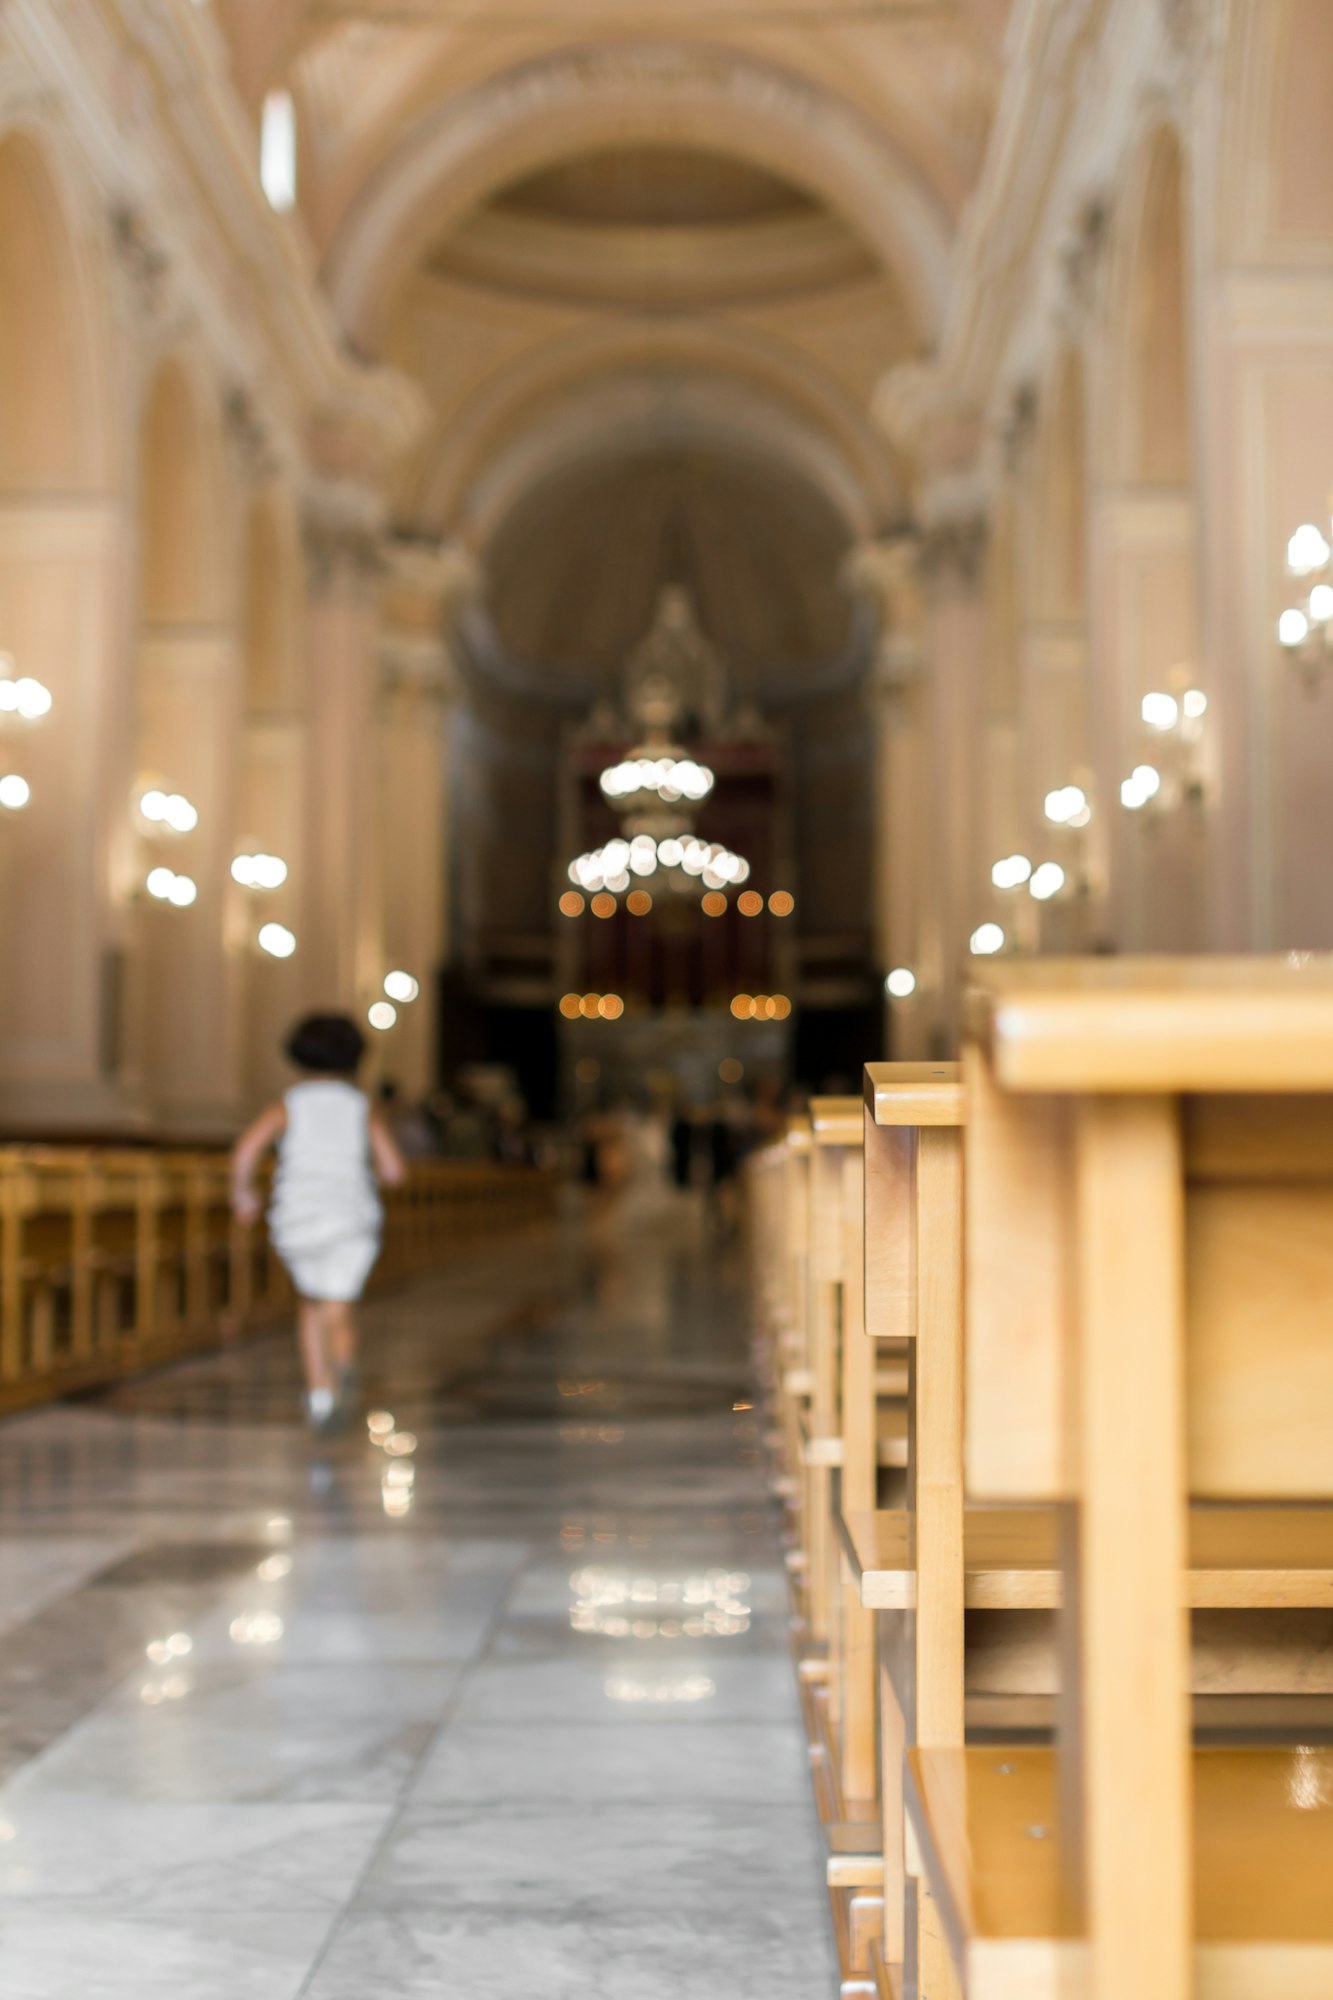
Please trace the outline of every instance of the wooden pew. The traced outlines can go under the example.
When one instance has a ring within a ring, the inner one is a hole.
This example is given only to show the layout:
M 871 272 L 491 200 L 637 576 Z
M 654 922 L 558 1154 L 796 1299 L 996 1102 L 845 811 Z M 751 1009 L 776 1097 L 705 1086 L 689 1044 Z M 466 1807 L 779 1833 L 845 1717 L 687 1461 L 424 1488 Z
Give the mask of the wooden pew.
M 130 1148 L 0 1147 L 0 1413 L 70 1393 L 262 1326 L 291 1310 L 291 1288 L 263 1228 L 236 1225 L 230 1213 L 228 1157 L 223 1153 Z M 521 1227 L 553 1211 L 555 1179 L 534 1169 L 422 1161 L 404 1187 L 386 1191 L 384 1247 L 374 1278 L 377 1285 L 411 1274 L 492 1230 Z
M 847 1492 L 840 1523 L 850 1585 L 856 1589 L 863 1619 L 879 1614 L 878 1648 L 882 1847 L 882 1924 L 870 1959 L 880 1994 L 898 1994 L 905 1975 L 944 2000 L 949 1963 L 935 1944 L 939 1932 L 928 1897 L 918 1897 L 909 1878 L 903 1787 L 903 1759 L 908 1745 L 964 1743 L 961 1227 L 961 1088 L 956 1065 L 883 1064 L 867 1067 L 864 1111 L 864 1321 L 871 1353 L 884 1341 L 904 1342 L 908 1358 L 906 1506 L 866 1509 L 863 1494 Z
M 837 1522 L 848 1498 L 873 1511 L 883 1469 L 906 1464 L 906 1356 L 882 1347 L 877 1358 L 863 1332 L 863 1122 L 860 1099 L 816 1099 L 779 1142 L 751 1160 L 749 1173 L 754 1287 L 763 1363 L 776 1410 L 784 1470 L 778 1486 L 791 1505 L 794 1546 L 788 1556 L 799 1623 L 798 1662 L 819 1808 L 828 1844 L 828 1879 L 844 1966 L 865 1961 L 851 1928 L 879 1924 L 880 1874 L 873 1614 L 866 1612 L 838 1539 Z
M 1058 1511 L 1058 1538 L 1028 1521 L 1027 1560 L 1003 1571 L 1061 1606 L 1057 1748 L 922 1743 L 907 1754 L 906 1796 L 913 1837 L 969 2000 L 1122 2000 L 1310 2000 L 1333 1993 L 1333 1753 L 1308 1743 L 1260 1744 L 1276 1688 L 1329 1689 L 1333 1551 L 1333 974 L 1326 962 L 1039 962 L 991 969 L 973 1001 L 965 1060 L 966 1487 L 971 1498 L 1003 1511 L 1042 1503 Z M 1191 1744 L 1191 1695 L 1220 1688 L 1246 1744 Z M 967 1534 L 950 1575 L 994 1579 Z M 1006 1564 L 1010 1527 L 999 1513 L 987 1525 Z

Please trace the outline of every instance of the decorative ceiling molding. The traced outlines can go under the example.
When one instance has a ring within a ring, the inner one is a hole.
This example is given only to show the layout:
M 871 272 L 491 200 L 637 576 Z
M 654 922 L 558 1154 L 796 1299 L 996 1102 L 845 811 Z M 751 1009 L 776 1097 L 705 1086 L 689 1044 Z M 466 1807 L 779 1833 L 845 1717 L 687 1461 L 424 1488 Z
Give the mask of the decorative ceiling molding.
M 467 424 L 446 424 L 433 450 L 425 451 L 411 511 L 417 526 L 434 533 L 456 532 L 483 546 L 516 503 L 545 480 L 590 458 L 702 445 L 768 464 L 812 486 L 847 522 L 849 534 L 865 535 L 902 510 L 901 487 L 891 463 L 853 406 L 782 354 L 754 353 L 752 344 L 685 329 L 666 329 L 646 354 L 591 328 L 553 352 L 547 349 L 521 364 L 472 407 Z
M 0 15 L 0 44 L 40 93 L 47 132 L 54 124 L 100 194 L 106 232 L 140 305 L 155 314 L 169 295 L 172 314 L 182 313 L 223 380 L 244 394 L 281 459 L 299 464 L 311 424 L 334 421 L 344 439 L 356 439 L 368 463 L 381 464 L 407 447 L 427 416 L 417 387 L 389 369 L 367 365 L 349 355 L 316 279 L 313 253 L 297 218 L 275 216 L 260 188 L 255 133 L 231 84 L 223 41 L 205 9 L 162 0 L 8 0 Z
M 342 324 L 361 346 L 373 349 L 402 280 L 457 220 L 499 188 L 563 157 L 652 135 L 674 144 L 720 148 L 769 171 L 785 174 L 853 223 L 901 285 L 921 339 L 932 340 L 943 321 L 952 248 L 951 220 L 896 147 L 853 107 L 790 71 L 729 50 L 647 42 L 558 52 L 482 84 L 420 118 L 354 203 L 325 260 L 328 284 Z

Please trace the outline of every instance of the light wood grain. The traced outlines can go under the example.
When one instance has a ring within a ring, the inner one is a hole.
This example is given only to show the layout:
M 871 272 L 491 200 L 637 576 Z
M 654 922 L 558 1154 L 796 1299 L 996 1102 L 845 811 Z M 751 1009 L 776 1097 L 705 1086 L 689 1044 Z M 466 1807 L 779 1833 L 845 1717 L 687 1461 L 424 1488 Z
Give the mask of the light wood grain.
M 916 1618 L 917 1742 L 925 1746 L 961 1744 L 963 1735 L 963 1613 L 964 1605 L 963 1488 L 962 1150 L 957 1129 L 933 1127 L 919 1133 L 916 1206 L 918 1294 L 910 1417 L 908 1515 L 917 1570 Z
M 1016 962 L 976 969 L 968 1007 L 968 1032 L 988 1051 L 998 1081 L 1010 1091 L 1195 1092 L 1333 1091 L 1333 960 L 1303 956 L 1299 959 L 1122 959 Z
M 863 1245 L 864 1179 L 860 1111 L 857 1107 L 856 1144 L 842 1153 L 842 1201 L 843 1263 L 840 1359 L 840 1417 L 845 1444 L 840 1484 L 840 1503 L 861 1509 L 874 1507 L 877 1483 L 877 1445 L 876 1350 L 865 1334 Z M 836 1562 L 838 1601 L 834 1609 L 841 1627 L 843 1680 L 839 1738 L 843 1797 L 872 1800 L 877 1796 L 874 1625 L 844 1560 Z
M 1206 1748 L 1191 1757 L 1192 1829 L 1197 1865 L 1191 1915 L 1197 1946 L 1192 1955 L 1190 1991 L 1200 2000 L 1323 2000 L 1333 1989 L 1333 1812 L 1313 1801 L 1333 1796 L 1333 1750 Z M 1008 1747 L 913 1753 L 908 1757 L 907 1806 L 942 1908 L 955 1956 L 966 1967 L 968 2000 L 1056 2000 L 1079 1969 L 1081 1934 L 1060 1888 L 1065 1870 L 1055 1754 L 1046 1748 Z M 1145 1979 L 1130 1992 L 1159 1993 L 1147 1942 Z
M 1067 1513 L 1074 1574 L 1066 1597 L 1062 1719 L 1066 1888 L 1082 1909 L 1090 1943 L 1089 2000 L 1118 2000 L 1128 1992 L 1151 1991 L 1157 2000 L 1191 2000 L 1189 1629 L 1180 1589 L 1186 1562 L 1185 1367 L 1182 1169 L 1177 1109 L 1171 1098 L 1103 1097 L 1080 1100 L 1077 1124 L 1077 1286 L 1069 1413 L 1081 1504 Z
M 875 1122 L 882 1127 L 956 1125 L 963 1121 L 963 1097 L 959 1069 L 956 1063 L 915 1064 L 917 1063 L 870 1063 L 865 1066 L 865 1105 Z
M 1068 1107 L 1054 1099 L 1015 1099 L 1000 1092 L 979 1049 L 968 1048 L 963 1061 L 968 1120 L 964 1132 L 966 1186 L 965 1247 L 967 1317 L 966 1384 L 966 1457 L 968 1493 L 990 1503 L 1060 1500 L 1072 1490 L 1065 1455 L 1063 1369 L 1073 1221 L 1072 1129 Z
M 1235 1184 L 1194 1187 L 1188 1199 L 1188 1330 L 1190 1475 L 1193 1490 L 1204 1495 L 1327 1498 L 1333 1495 L 1333 1186 Z
M 860 1147 L 862 1143 L 863 1109 L 861 1099 L 852 1096 L 814 1097 L 810 1105 L 810 1119 L 815 1146 Z
M 1184 1601 L 1191 1609 L 1333 1609 L 1333 1508 L 1198 1506 L 1189 1516 L 1189 1566 L 1182 1578 Z M 1035 1610 L 1059 1608 L 1061 1592 L 1057 1519 L 1054 1510 L 969 1508 L 964 1515 L 964 1602 L 968 1610 Z M 882 1510 L 842 1515 L 842 1540 L 865 1604 L 874 1610 L 909 1609 L 915 1604 L 915 1576 L 906 1510 Z
M 911 1127 L 879 1127 L 867 1110 L 864 1134 L 865 1212 L 864 1222 L 865 1316 L 867 1333 L 875 1340 L 910 1340 L 915 1337 L 916 1237 L 913 1219 L 917 1134 Z
M 908 1436 L 906 1410 L 903 1404 L 882 1401 L 877 1407 L 877 1464 L 883 1468 L 905 1468 L 907 1464 Z M 800 1430 L 804 1463 L 833 1470 L 843 1465 L 844 1441 L 837 1423 L 823 1424 L 812 1416 L 801 1418 Z

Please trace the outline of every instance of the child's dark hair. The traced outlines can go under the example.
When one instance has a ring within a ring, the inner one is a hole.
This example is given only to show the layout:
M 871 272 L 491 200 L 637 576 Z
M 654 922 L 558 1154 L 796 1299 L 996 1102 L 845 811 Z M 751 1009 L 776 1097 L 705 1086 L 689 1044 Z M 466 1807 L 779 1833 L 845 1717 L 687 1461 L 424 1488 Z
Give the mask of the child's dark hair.
M 323 1075 L 353 1075 L 364 1057 L 366 1043 L 362 1032 L 349 1016 L 342 1014 L 311 1014 L 301 1019 L 290 1032 L 285 1044 L 285 1054 L 294 1066 L 307 1072 Z

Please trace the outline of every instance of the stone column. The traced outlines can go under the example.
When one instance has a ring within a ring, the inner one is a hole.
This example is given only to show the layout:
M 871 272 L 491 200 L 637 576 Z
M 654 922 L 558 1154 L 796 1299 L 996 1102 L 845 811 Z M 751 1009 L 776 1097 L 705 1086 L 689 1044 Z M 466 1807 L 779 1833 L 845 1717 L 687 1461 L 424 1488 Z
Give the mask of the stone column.
M 136 881 L 137 1029 L 134 1066 L 143 1081 L 157 1130 L 190 1136 L 229 1135 L 240 1112 L 240 961 L 228 947 L 226 913 L 230 900 L 240 770 L 241 712 L 236 633 L 231 626 L 147 628 L 139 640 L 138 786 L 148 781 L 183 793 L 198 810 L 198 826 L 179 840 L 140 839 Z M 186 909 L 153 899 L 144 890 L 147 872 L 159 864 L 193 879 L 198 899 Z
M 943 997 L 936 1024 L 951 1052 L 957 1045 L 960 993 L 969 937 L 977 921 L 983 895 L 981 844 L 982 725 L 986 695 L 984 664 L 989 633 L 985 591 L 986 517 L 970 494 L 961 506 L 952 499 L 936 502 L 923 536 L 921 562 L 927 605 L 926 643 L 930 667 L 929 734 L 929 821 Z
M 124 925 L 131 768 L 124 577 L 126 534 L 124 507 L 112 498 L 70 496 L 57 504 L 10 498 L 0 505 L 0 643 L 13 656 L 13 674 L 31 674 L 52 690 L 54 710 L 36 727 L 7 717 L 0 726 L 0 775 L 13 769 L 32 786 L 26 810 L 0 816 L 0 1121 L 11 1131 L 114 1130 L 134 1122 L 139 1112 L 120 1072 L 123 1003 Z
M 379 861 L 381 949 L 380 989 L 386 972 L 404 970 L 419 983 L 418 999 L 399 1006 L 399 1020 L 382 1048 L 385 1067 L 409 1098 L 427 1092 L 436 1082 L 438 1063 L 439 983 L 450 949 L 450 854 L 453 728 L 459 686 L 452 639 L 455 617 L 477 583 L 470 561 L 461 551 L 415 544 L 390 545 L 380 658 L 378 719 L 381 844 Z
M 879 976 L 899 967 L 913 972 L 918 990 L 908 1001 L 887 1002 L 886 1046 L 900 1059 L 929 1053 L 941 982 L 942 964 L 932 888 L 932 859 L 926 829 L 927 789 L 923 782 L 927 712 L 925 669 L 926 611 L 919 581 L 919 540 L 910 533 L 859 547 L 849 565 L 849 581 L 871 601 L 880 626 L 879 644 L 868 687 L 875 732 L 874 948 Z
M 320 491 L 308 507 L 305 528 L 308 591 L 307 622 L 310 766 L 304 847 L 306 867 L 298 921 L 303 1000 L 306 1006 L 345 1009 L 364 1019 L 365 1005 L 381 983 L 383 970 L 378 921 L 379 836 L 375 754 L 379 603 L 382 584 L 379 512 L 364 491 L 329 489 Z

